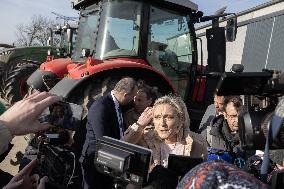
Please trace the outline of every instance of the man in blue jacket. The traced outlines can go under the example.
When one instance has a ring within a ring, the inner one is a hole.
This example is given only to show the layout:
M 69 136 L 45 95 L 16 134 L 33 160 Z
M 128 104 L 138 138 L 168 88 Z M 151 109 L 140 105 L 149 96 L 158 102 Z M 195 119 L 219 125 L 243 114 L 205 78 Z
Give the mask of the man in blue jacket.
M 125 77 L 119 81 L 111 92 L 104 96 L 100 98 L 92 104 L 89 110 L 87 118 L 86 133 L 86 137 L 80 159 L 80 162 L 82 166 L 83 180 L 83 188 L 111 188 L 112 183 L 111 179 L 104 175 L 99 174 L 96 170 L 94 164 L 94 160 L 96 145 L 96 138 L 100 138 L 102 136 L 107 136 L 118 139 L 123 139 L 124 132 L 126 128 L 123 120 L 123 116 L 121 110 L 121 106 L 125 105 L 132 101 L 137 92 L 137 87 L 136 82 L 133 78 Z

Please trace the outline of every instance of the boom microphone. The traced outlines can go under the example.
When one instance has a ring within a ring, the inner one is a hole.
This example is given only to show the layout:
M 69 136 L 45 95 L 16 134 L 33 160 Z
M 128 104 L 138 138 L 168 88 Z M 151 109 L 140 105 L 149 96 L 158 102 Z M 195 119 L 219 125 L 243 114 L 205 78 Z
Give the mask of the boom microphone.
M 272 118 L 270 126 L 271 126 L 272 138 L 273 139 L 275 139 L 276 138 L 283 123 L 284 117 L 284 99 L 282 99 L 278 104 L 276 108 L 275 107 L 275 112 Z
M 280 130 L 282 125 L 283 125 L 284 115 L 284 99 L 282 99 L 278 104 L 275 109 L 274 114 L 271 120 L 270 124 L 268 124 L 268 134 L 266 140 L 265 150 L 264 153 L 263 162 L 261 166 L 261 177 L 262 181 L 267 181 L 267 177 L 269 166 L 269 143 L 278 136 Z

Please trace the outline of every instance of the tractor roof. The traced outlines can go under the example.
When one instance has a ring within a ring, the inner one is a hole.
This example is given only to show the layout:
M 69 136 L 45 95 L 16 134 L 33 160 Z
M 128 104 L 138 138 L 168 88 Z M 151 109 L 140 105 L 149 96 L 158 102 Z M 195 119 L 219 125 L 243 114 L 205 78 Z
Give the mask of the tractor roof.
M 198 9 L 198 5 L 189 0 L 164 0 L 164 1 L 179 5 L 185 7 L 189 8 L 193 10 L 197 10 Z
M 170 4 L 174 4 L 184 7 L 189 8 L 193 10 L 197 10 L 198 9 L 198 5 L 189 0 L 163 0 L 161 1 L 172 3 Z M 81 7 L 85 7 L 91 5 L 91 4 L 99 2 L 99 0 L 72 0 L 72 2 L 73 8 L 77 9 L 77 10 L 81 8 Z

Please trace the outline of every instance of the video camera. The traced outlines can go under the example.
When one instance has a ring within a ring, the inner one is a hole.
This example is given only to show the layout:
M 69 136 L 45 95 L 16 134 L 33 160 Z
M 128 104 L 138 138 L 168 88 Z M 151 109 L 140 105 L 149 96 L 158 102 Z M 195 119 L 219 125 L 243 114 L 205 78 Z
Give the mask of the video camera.
M 221 78 L 217 86 L 217 95 L 225 96 L 232 95 L 245 95 L 245 99 L 246 111 L 239 116 L 239 130 L 242 148 L 246 150 L 253 149 L 264 149 L 267 135 L 268 136 L 270 132 L 274 135 L 270 139 L 270 149 L 284 149 L 284 126 L 283 122 L 284 116 L 284 102 L 278 99 L 284 94 L 284 73 L 271 71 L 267 70 L 263 70 L 263 72 L 253 72 L 231 73 L 224 73 Z
M 121 185 L 125 185 L 129 183 L 133 184 L 137 186 L 143 186 L 147 183 L 148 179 L 148 175 L 149 167 L 152 156 L 152 151 L 146 148 L 128 143 L 108 137 L 104 136 L 97 140 L 96 151 L 94 163 L 98 171 L 102 173 L 114 177 L 118 181 L 122 183 Z
M 29 142 L 28 146 L 25 151 L 24 159 L 21 163 L 20 167 L 24 167 L 29 161 L 33 159 L 37 159 L 37 166 L 33 171 L 41 177 L 48 176 L 49 180 L 46 186 L 46 188 L 58 189 L 69 188 L 72 186 L 71 188 L 79 182 L 80 182 L 79 173 L 77 172 L 78 168 L 76 153 L 70 146 L 66 145 L 70 138 L 69 134 L 63 130 L 59 131 L 51 129 L 48 132 L 37 135 Z
M 70 185 L 74 184 L 75 180 L 75 179 L 79 179 L 75 172 L 77 166 L 76 164 L 76 160 L 75 153 L 71 150 L 67 148 L 48 144 L 42 144 L 39 149 L 39 151 L 37 157 L 38 161 L 38 165 L 37 170 L 40 177 L 47 176 L 48 176 L 49 180 L 48 182 L 50 187 L 46 187 L 49 188 L 57 189 L 62 188 L 69 188 Z
M 260 167 L 257 168 L 257 173 L 252 173 L 256 176 L 257 175 L 264 182 L 268 182 L 269 178 L 268 173 L 271 173 L 271 161 L 269 157 L 269 149 L 284 149 L 284 99 L 280 100 L 284 93 L 284 73 L 276 71 L 263 70 L 262 72 L 254 72 L 224 73 L 221 78 L 217 86 L 217 95 L 223 96 L 232 95 L 245 95 L 244 97 L 246 109 L 238 118 L 240 141 L 241 139 L 241 145 L 244 150 L 255 150 L 257 149 L 264 150 L 263 160 Z M 273 188 L 283 188 L 284 184 L 283 171 L 281 172 L 274 172 L 271 184 Z
M 49 180 L 48 185 L 52 187 L 46 187 L 49 188 L 70 188 L 71 184 L 73 186 L 80 182 L 80 173 L 78 167 L 77 155 L 77 151 L 72 148 L 70 143 L 73 131 L 77 129 L 81 124 L 82 106 L 66 102 L 60 101 L 48 107 L 41 115 L 38 120 L 42 123 L 46 123 L 50 124 L 54 126 L 43 133 L 39 133 L 34 137 L 31 140 L 26 150 L 25 157 L 26 161 L 23 162 L 23 166 L 27 162 L 33 159 L 38 158 L 38 163 L 35 172 L 41 176 L 48 176 Z

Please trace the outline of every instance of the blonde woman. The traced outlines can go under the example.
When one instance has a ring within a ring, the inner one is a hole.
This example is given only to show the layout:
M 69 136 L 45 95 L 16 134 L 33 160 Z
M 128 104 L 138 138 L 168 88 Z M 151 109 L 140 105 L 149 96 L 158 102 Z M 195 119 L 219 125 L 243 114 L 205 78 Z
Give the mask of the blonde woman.
M 153 151 L 153 166 L 160 165 L 167 167 L 168 161 L 167 161 L 169 154 L 182 155 L 186 156 L 207 158 L 207 146 L 206 142 L 201 135 L 190 131 L 189 128 L 190 122 L 186 106 L 182 99 L 180 97 L 172 96 L 165 96 L 156 100 L 152 108 L 149 107 L 142 113 L 137 122 L 130 126 L 125 133 L 125 141 L 135 144 L 141 145 L 150 149 Z

